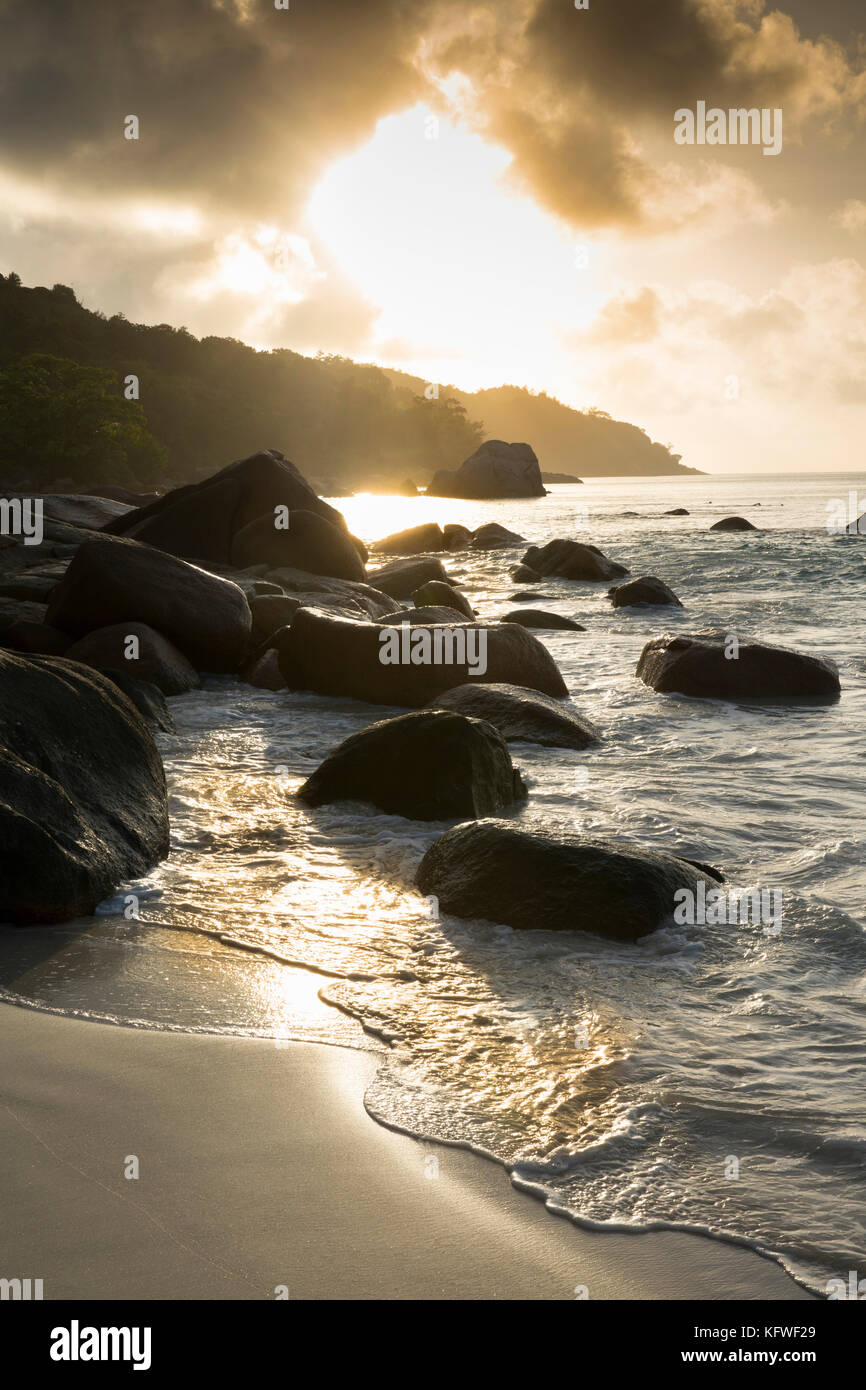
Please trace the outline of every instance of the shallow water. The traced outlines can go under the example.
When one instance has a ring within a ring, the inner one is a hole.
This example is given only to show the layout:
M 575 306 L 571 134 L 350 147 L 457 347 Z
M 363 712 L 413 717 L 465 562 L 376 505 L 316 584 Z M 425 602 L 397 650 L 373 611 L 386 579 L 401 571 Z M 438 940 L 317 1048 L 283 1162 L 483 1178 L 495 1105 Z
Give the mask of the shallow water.
M 633 946 L 579 934 L 517 933 L 501 925 L 434 916 L 412 885 L 417 863 L 446 824 L 415 823 L 349 803 L 311 811 L 291 794 L 336 742 L 390 711 L 348 700 L 258 691 L 222 680 L 171 702 L 179 734 L 160 737 L 171 791 L 172 858 L 102 906 L 97 916 L 61 929 L 0 932 L 0 998 L 140 1026 L 306 1038 L 381 1049 L 382 1065 L 366 1100 L 371 1113 L 388 1125 L 484 1150 L 510 1165 L 516 1178 L 580 1220 L 632 1227 L 675 1225 L 748 1242 L 778 1257 L 800 1280 L 821 1291 L 830 1277 L 866 1270 L 866 1041 L 866 896 L 862 791 L 866 666 L 861 620 L 866 574 L 866 538 L 826 533 L 827 503 L 866 489 L 860 476 L 611 480 L 564 488 L 534 502 L 469 503 L 437 499 L 355 498 L 336 503 L 366 540 L 421 520 L 500 521 L 536 544 L 561 534 L 590 539 L 636 574 L 658 574 L 678 592 L 686 610 L 612 610 L 602 586 L 555 581 L 516 586 L 506 572 L 525 549 L 458 554 L 445 560 L 483 616 L 505 612 L 515 589 L 531 587 L 553 597 L 533 605 L 575 616 L 588 631 L 540 634 L 559 664 L 577 707 L 604 730 L 605 744 L 582 753 L 514 743 L 510 751 L 531 789 L 514 822 L 632 839 L 722 866 L 730 885 L 781 890 L 784 916 L 778 936 L 751 925 L 669 925 Z M 840 667 L 844 695 L 835 705 L 729 704 L 656 695 L 633 677 L 642 644 L 664 630 L 710 627 L 832 656 Z M 759 533 L 707 533 L 710 522 L 735 512 L 766 528 Z M 675 505 L 689 508 L 688 518 L 661 516 Z

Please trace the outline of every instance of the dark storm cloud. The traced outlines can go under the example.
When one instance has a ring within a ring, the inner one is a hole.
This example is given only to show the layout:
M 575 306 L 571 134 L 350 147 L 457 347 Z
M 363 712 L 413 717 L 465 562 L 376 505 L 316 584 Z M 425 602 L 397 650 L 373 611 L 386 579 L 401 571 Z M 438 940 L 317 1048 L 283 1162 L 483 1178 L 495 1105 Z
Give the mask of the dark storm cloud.
M 497 0 L 496 5 L 452 0 L 291 0 L 291 9 L 278 11 L 271 0 L 0 0 L 0 126 L 4 167 L 81 191 L 173 197 L 232 216 L 292 219 L 330 160 L 368 138 L 378 119 L 422 99 L 437 101 L 433 78 L 462 71 L 474 85 L 462 113 L 514 154 L 511 178 L 554 212 L 581 226 L 641 223 L 654 174 L 632 136 L 636 128 L 668 136 L 675 108 L 703 99 L 717 105 L 785 106 L 786 133 L 799 111 L 833 114 L 851 72 L 842 49 L 830 42 L 805 46 L 785 16 L 763 17 L 759 0 L 590 0 L 589 10 L 576 10 L 571 0 Z M 141 140 L 123 140 L 123 118 L 132 113 L 141 119 Z
M 488 131 L 515 156 L 508 181 L 546 203 L 555 213 L 576 224 L 633 223 L 641 218 L 640 193 L 644 175 L 640 161 L 630 153 L 620 128 L 580 109 L 551 111 L 545 118 L 537 109 L 527 110 L 506 96 L 489 104 Z
M 206 0 L 155 0 L 133 4 L 107 0 L 0 0 L 0 125 L 3 163 L 29 175 L 57 171 L 87 187 L 129 192 L 183 193 L 187 199 L 262 214 L 293 212 L 328 159 L 368 134 L 379 117 L 415 99 L 422 86 L 411 62 L 422 7 L 401 4 L 398 0 L 293 0 L 289 10 L 276 10 L 271 0 L 238 4 Z M 130 113 L 139 116 L 142 136 L 137 142 L 123 139 L 123 120 Z
M 674 106 L 686 105 L 717 91 L 720 98 L 735 93 L 726 70 L 732 57 L 731 27 L 720 22 L 725 7 L 699 6 L 690 0 L 609 0 L 581 13 L 557 0 L 541 0 L 526 30 L 529 59 L 563 95 L 574 92 L 576 86 L 602 98 L 605 105 L 625 113 L 660 111 L 666 119 Z M 749 86 L 752 100 L 756 95 L 753 81 Z
M 453 35 L 440 55 L 445 68 L 451 63 L 470 72 L 484 92 L 478 115 L 481 125 L 514 154 L 512 177 L 555 213 L 578 225 L 641 224 L 647 202 L 656 200 L 659 191 L 654 171 L 632 138 L 635 130 L 659 140 L 670 139 L 674 111 L 703 99 L 708 105 L 783 108 L 792 133 L 809 115 L 832 117 L 864 100 L 852 67 L 863 70 L 863 52 L 846 51 L 831 38 L 803 44 L 789 16 L 765 11 L 759 0 L 590 0 L 590 9 L 577 11 L 569 0 L 541 0 L 524 8 L 522 26 L 512 22 L 494 42 L 485 30 Z

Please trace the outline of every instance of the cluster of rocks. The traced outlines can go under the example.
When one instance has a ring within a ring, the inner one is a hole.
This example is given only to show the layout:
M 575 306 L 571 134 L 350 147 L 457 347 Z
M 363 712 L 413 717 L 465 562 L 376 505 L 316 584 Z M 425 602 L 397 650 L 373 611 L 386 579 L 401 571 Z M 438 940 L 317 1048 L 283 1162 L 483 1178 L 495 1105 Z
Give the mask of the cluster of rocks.
M 159 497 L 131 498 L 105 488 L 100 495 L 44 497 L 44 538 L 39 547 L 0 537 L 0 761 L 4 766 L 1 920 L 22 923 L 63 921 L 89 912 L 118 883 L 145 872 L 168 852 L 167 790 L 153 731 L 173 729 L 165 699 L 196 689 L 205 674 L 231 675 L 256 687 L 342 696 L 410 711 L 372 724 L 334 749 L 297 794 L 312 808 L 340 798 L 362 799 L 389 813 L 425 820 L 468 819 L 443 835 L 423 859 L 417 883 L 447 910 L 527 927 L 589 930 L 629 941 L 653 929 L 669 913 L 674 891 L 715 870 L 634 846 L 575 837 L 548 838 L 497 818 L 528 795 L 508 748 L 514 741 L 585 751 L 603 735 L 571 705 L 559 667 L 532 629 L 585 631 L 574 618 L 524 606 L 491 621 L 479 616 L 440 557 L 462 550 L 514 549 L 526 540 L 496 522 L 475 528 L 430 523 L 385 537 L 368 550 L 287 458 L 269 449 Z M 733 662 L 720 635 L 666 635 L 646 644 L 635 674 L 658 692 L 721 698 L 833 698 L 840 688 L 833 663 L 759 643 L 742 643 Z M 560 538 L 527 549 L 509 572 L 516 582 L 620 582 L 607 592 L 614 608 L 683 605 L 658 576 L 628 577 L 628 569 L 591 544 Z M 543 496 L 537 459 L 528 446 L 489 441 L 455 475 L 438 475 L 437 496 Z M 449 660 L 381 659 L 386 637 L 421 651 L 424 639 L 448 644 Z M 713 529 L 756 529 L 739 518 L 728 518 Z M 514 595 L 521 603 L 551 596 L 531 590 Z M 470 653 L 483 645 L 483 667 Z
M 42 543 L 27 546 L 21 537 L 0 537 L 0 754 L 6 770 L 0 920 L 24 923 L 63 921 L 90 911 L 118 882 L 144 873 L 168 851 L 167 790 L 153 731 L 173 729 L 165 698 L 196 689 L 206 674 L 230 675 L 273 689 L 306 689 L 417 709 L 419 714 L 377 726 L 308 786 L 305 797 L 318 804 L 341 785 L 345 794 L 362 793 L 368 772 L 375 769 L 379 787 L 366 792 L 400 813 L 445 817 L 492 814 L 526 793 L 501 733 L 490 723 L 460 712 L 420 710 L 450 689 L 481 679 L 551 699 L 568 693 L 547 648 L 517 623 L 481 622 L 432 551 L 519 545 L 523 539 L 499 526 L 431 528 L 380 543 L 382 562 L 367 575 L 367 548 L 348 532 L 343 516 L 319 498 L 292 463 L 272 449 L 241 460 L 200 482 L 157 497 L 72 494 L 43 497 Z M 467 663 L 386 665 L 380 660 L 382 628 L 402 622 L 485 636 L 484 672 Z M 414 769 L 411 797 L 400 796 L 408 768 Z

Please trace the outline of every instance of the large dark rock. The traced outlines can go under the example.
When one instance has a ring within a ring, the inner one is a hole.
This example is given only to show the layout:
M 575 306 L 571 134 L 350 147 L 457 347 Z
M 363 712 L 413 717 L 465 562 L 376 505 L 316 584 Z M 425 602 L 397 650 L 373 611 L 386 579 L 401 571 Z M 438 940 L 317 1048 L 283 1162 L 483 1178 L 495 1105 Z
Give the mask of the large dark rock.
M 672 606 L 683 607 L 681 602 L 665 582 L 654 576 L 646 576 L 629 581 L 608 591 L 608 595 L 614 608 L 634 606 Z
M 428 628 L 355 622 L 304 607 L 295 614 L 291 627 L 280 634 L 280 667 L 289 687 L 313 690 L 322 694 L 346 695 L 369 702 L 411 707 L 425 705 L 443 690 L 472 681 L 514 683 L 559 697 L 568 693 L 561 674 L 546 648 L 526 630 L 511 624 L 490 625 L 463 623 L 432 625 Z M 435 643 L 440 644 L 442 660 L 428 664 L 387 663 L 380 658 L 389 655 L 389 645 L 403 641 L 405 631 L 410 657 L 417 644 L 426 642 L 435 655 Z M 487 668 L 473 677 L 472 669 L 479 670 L 477 658 L 483 651 Z M 448 656 L 468 656 L 470 661 L 447 660 Z M 427 630 L 428 637 L 412 637 Z
M 559 630 L 586 631 L 584 627 L 573 619 L 558 614 L 530 608 L 522 608 L 508 612 L 500 617 L 500 622 L 518 624 L 528 628 Z
M 712 524 L 709 529 L 713 531 L 752 531 L 760 529 L 746 519 L 738 516 L 731 516 L 720 520 Z
M 555 539 L 541 548 L 532 546 L 522 558 L 524 566 L 529 568 L 530 574 L 511 570 L 512 577 L 522 581 L 543 576 L 554 576 L 568 579 L 595 582 L 622 577 L 629 572 L 626 567 L 609 559 L 595 546 L 565 539 Z
M 740 641 L 735 648 L 724 635 L 708 634 L 674 636 L 668 634 L 648 643 L 642 650 L 635 674 L 654 690 L 664 693 L 674 692 L 692 696 L 728 699 L 753 698 L 836 697 L 841 689 L 836 664 L 829 660 L 758 642 Z
M 525 443 L 509 443 L 499 440 L 488 440 L 455 471 L 438 470 L 427 489 L 427 496 L 441 496 L 471 499 L 540 497 L 546 495 L 537 458 L 531 447 Z
M 455 687 L 440 694 L 431 703 L 434 707 L 449 709 L 487 721 L 498 729 L 507 741 L 524 741 L 550 747 L 583 749 L 602 740 L 600 731 L 566 702 L 533 690 L 509 684 L 482 684 L 472 683 Z
M 447 548 L 445 536 L 441 527 L 436 523 L 426 523 L 388 536 L 376 542 L 371 546 L 371 550 L 378 553 L 410 556 L 434 551 L 441 551 Z
M 234 535 L 230 562 L 239 569 L 261 564 L 271 569 L 283 566 L 351 581 L 363 582 L 365 575 L 364 564 L 349 534 L 316 513 L 296 510 L 289 514 L 287 528 L 276 527 L 274 513 L 266 513 L 249 523 Z
M 150 505 L 127 513 L 103 528 L 112 534 L 129 536 L 176 555 L 203 562 L 230 563 L 233 538 L 251 522 L 267 513 L 273 520 L 277 506 L 314 513 L 345 532 L 345 520 L 337 510 L 319 498 L 296 467 L 276 450 L 267 450 L 235 462 L 201 482 L 174 489 Z
M 513 767 L 504 738 L 493 726 L 458 713 L 438 711 L 421 711 L 378 722 L 349 738 L 330 754 L 297 793 L 301 799 L 314 807 L 341 799 L 365 800 L 390 813 L 423 820 L 494 815 L 527 794 L 519 773 Z
M 326 607 L 349 617 L 378 617 L 393 610 L 393 595 L 374 588 L 369 584 L 316 575 L 300 570 L 283 567 L 269 572 L 269 578 L 277 584 L 281 593 L 299 601 L 298 606 Z
M 582 931 L 622 941 L 634 941 L 656 930 L 676 909 L 675 893 L 683 888 L 697 894 L 701 878 L 709 889 L 717 886 L 720 875 L 674 856 L 624 842 L 590 838 L 561 833 L 555 837 L 515 827 L 509 821 L 485 820 L 455 827 L 439 838 L 423 857 L 416 880 L 422 894 L 437 896 L 440 908 L 461 917 L 486 919 L 523 930 Z
M 155 684 L 164 695 L 173 696 L 201 687 L 199 677 L 194 667 L 177 647 L 160 633 L 137 620 L 95 629 L 68 648 L 65 653 L 67 659 L 78 661 L 98 669 L 127 669 L 133 679 Z M 131 637 L 137 639 L 138 657 L 126 655 L 133 648 L 129 641 Z
M 426 583 L 413 592 L 412 599 L 416 607 L 441 606 L 452 609 L 471 619 L 475 617 L 474 610 L 466 597 L 451 586 L 441 581 L 432 580 Z
M 410 598 L 414 591 L 422 585 L 433 580 L 448 584 L 448 576 L 441 562 L 434 558 L 409 558 L 394 560 L 367 574 L 368 582 L 377 589 L 390 595 L 394 598 Z
M 139 877 L 168 853 L 169 833 L 165 780 L 161 760 L 149 728 L 133 704 L 106 677 L 89 668 L 60 658 L 19 656 L 0 652 L 0 921 L 19 924 L 60 923 L 87 914 L 121 882 Z
M 238 586 L 160 550 L 129 540 L 103 534 L 88 541 L 75 555 L 62 581 L 53 592 L 46 619 L 49 625 L 82 635 L 113 624 L 137 620 L 168 636 L 198 671 L 236 672 L 247 650 L 252 618 L 246 598 Z

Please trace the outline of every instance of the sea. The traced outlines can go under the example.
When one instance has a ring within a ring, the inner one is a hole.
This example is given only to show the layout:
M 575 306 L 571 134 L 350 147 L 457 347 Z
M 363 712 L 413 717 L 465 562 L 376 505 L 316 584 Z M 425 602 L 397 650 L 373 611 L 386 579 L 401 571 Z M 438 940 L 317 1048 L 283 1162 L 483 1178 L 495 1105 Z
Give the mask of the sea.
M 866 511 L 866 473 L 855 474 L 686 476 L 600 479 L 553 487 L 542 500 L 482 502 L 364 495 L 334 500 L 366 542 L 422 521 L 499 522 L 537 545 L 559 536 L 592 542 L 636 575 L 659 575 L 685 607 L 613 609 L 605 585 L 550 579 L 527 587 L 508 576 L 526 546 L 447 555 L 445 565 L 485 620 L 519 606 L 517 589 L 543 593 L 532 605 L 576 618 L 586 631 L 537 632 L 564 674 L 574 706 L 602 729 L 603 743 L 582 751 L 510 744 L 530 794 L 507 815 L 516 825 L 627 840 L 719 866 L 729 885 L 780 893 L 781 923 L 665 924 L 634 945 L 579 932 L 516 931 L 494 920 L 464 920 L 436 910 L 413 886 L 419 861 L 450 823 L 414 822 L 348 801 L 313 810 L 296 800 L 295 789 L 343 738 L 399 710 L 306 693 L 264 692 L 220 677 L 170 702 L 177 733 L 158 735 L 170 791 L 172 855 L 142 880 L 124 886 L 91 917 L 53 929 L 0 929 L 0 999 L 19 1005 L 131 1027 L 262 1037 L 283 1048 L 295 1039 L 372 1051 L 380 1064 L 364 1101 L 374 1121 L 426 1139 L 468 1148 L 506 1165 L 514 1182 L 580 1224 L 597 1229 L 680 1229 L 746 1245 L 779 1261 L 800 1283 L 824 1295 L 832 1278 L 866 1277 L 866 644 L 866 538 L 841 527 Z M 662 633 L 705 630 L 786 645 L 836 661 L 843 691 L 836 703 L 723 702 L 654 693 L 634 676 L 643 644 Z M 712 522 L 735 513 L 755 523 L 757 532 L 711 532 Z

